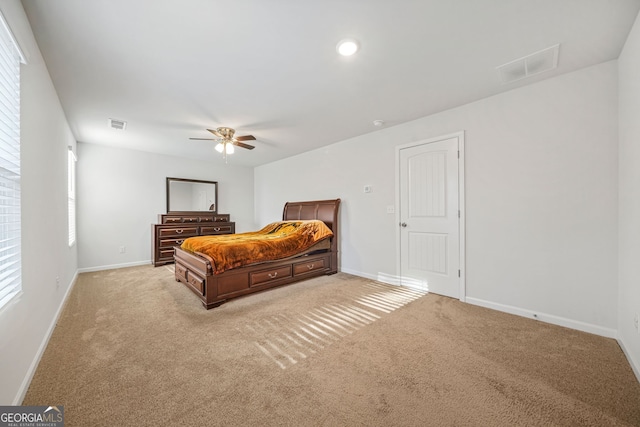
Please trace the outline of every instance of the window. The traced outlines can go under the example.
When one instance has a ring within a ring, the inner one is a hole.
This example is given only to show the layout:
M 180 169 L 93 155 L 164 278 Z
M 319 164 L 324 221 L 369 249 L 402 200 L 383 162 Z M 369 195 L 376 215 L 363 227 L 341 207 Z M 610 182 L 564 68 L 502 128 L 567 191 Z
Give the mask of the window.
M 70 247 L 75 243 L 76 239 L 76 178 L 76 157 L 73 151 L 72 147 L 68 147 L 68 234 L 68 242 Z
M 0 13 L 0 306 L 4 305 L 21 290 L 21 235 L 20 154 L 20 64 L 24 61 L 15 41 L 3 16 Z

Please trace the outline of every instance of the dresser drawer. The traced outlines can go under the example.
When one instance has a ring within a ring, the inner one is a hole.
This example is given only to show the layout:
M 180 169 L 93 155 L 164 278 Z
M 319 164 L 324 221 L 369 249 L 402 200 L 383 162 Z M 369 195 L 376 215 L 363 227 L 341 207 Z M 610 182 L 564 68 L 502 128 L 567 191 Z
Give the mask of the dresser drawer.
M 183 265 L 179 263 L 175 263 L 175 274 L 176 278 L 186 282 L 187 280 L 187 268 Z
M 188 270 L 186 274 L 187 278 L 187 283 L 192 287 L 197 290 L 200 294 L 204 294 L 203 290 L 204 288 L 204 279 L 203 279 L 189 271 Z
M 287 266 L 278 267 L 271 269 L 258 272 L 250 273 L 250 286 L 256 286 L 284 278 L 291 277 L 291 265 L 285 265 Z
M 186 216 L 182 217 L 182 222 L 185 223 L 195 223 L 199 222 L 200 218 L 197 216 Z
M 174 246 L 169 246 L 171 247 L 167 247 L 161 248 L 159 250 L 158 259 L 162 261 L 173 261 L 174 251 Z
M 200 212 L 181 212 L 170 214 L 160 214 L 160 224 L 152 224 L 152 255 L 154 267 L 174 262 L 173 252 L 173 248 L 182 244 L 186 238 L 205 235 L 216 235 L 231 234 L 235 233 L 235 223 L 229 220 L 230 214 L 223 214 Z M 245 287 L 247 282 L 245 277 Z
M 200 227 L 201 231 L 200 234 L 203 235 L 227 234 L 231 234 L 235 231 L 234 230 L 232 225 L 221 225 L 217 226 L 202 226 Z
M 169 238 L 165 239 L 160 239 L 159 242 L 159 247 L 162 248 L 170 247 L 172 248 L 175 246 L 179 246 L 183 243 L 185 239 L 183 238 Z
M 182 223 L 182 217 L 164 217 L 162 221 L 162 223 L 166 224 L 181 223 Z
M 171 227 L 167 228 L 158 228 L 158 236 L 162 238 L 163 237 L 176 236 L 182 236 L 186 237 L 198 235 L 198 231 L 197 227 L 180 227 L 178 228 Z
M 329 267 L 329 262 L 327 256 L 322 258 L 315 258 L 307 260 L 306 261 L 293 264 L 293 272 L 294 276 L 296 276 L 307 273 L 313 271 L 324 269 Z
M 163 224 L 197 223 L 227 222 L 230 222 L 230 214 L 220 214 L 205 212 L 195 212 L 189 213 L 185 212 L 181 214 L 174 213 L 172 214 L 163 214 L 159 215 L 160 219 L 159 222 Z

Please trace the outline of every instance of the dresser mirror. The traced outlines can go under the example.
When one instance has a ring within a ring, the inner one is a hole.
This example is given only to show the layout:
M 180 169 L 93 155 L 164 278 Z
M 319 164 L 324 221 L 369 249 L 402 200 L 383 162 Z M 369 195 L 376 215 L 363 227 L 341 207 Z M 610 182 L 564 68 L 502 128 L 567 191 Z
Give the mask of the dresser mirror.
M 178 178 L 166 177 L 166 187 L 167 213 L 178 212 L 204 212 L 217 213 L 217 182 L 200 180 Z

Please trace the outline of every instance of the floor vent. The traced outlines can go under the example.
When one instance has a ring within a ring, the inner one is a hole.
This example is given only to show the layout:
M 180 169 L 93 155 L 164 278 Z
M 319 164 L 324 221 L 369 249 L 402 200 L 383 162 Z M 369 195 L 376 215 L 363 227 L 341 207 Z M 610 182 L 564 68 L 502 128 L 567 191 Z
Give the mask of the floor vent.
M 111 119 L 111 117 L 108 121 L 111 128 L 119 130 L 125 130 L 127 123 L 127 122 L 121 120 Z
M 503 84 L 514 82 L 544 72 L 549 71 L 556 68 L 558 63 L 559 48 L 559 44 L 550 47 L 499 66 L 496 68 L 500 76 L 500 79 Z

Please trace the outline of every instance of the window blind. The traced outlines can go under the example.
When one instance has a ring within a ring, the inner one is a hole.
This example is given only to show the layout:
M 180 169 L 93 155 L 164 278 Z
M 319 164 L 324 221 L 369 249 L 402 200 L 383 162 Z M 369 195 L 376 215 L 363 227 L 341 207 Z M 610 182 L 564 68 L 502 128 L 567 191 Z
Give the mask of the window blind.
M 0 306 L 4 305 L 21 290 L 21 224 L 20 161 L 20 72 L 21 54 L 4 19 L 0 14 L 0 196 Z

